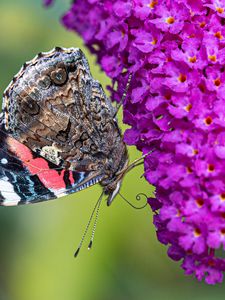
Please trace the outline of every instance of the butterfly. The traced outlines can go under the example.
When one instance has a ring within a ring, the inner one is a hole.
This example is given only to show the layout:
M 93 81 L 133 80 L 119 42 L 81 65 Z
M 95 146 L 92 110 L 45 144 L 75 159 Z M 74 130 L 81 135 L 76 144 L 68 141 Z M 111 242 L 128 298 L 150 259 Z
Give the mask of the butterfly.
M 87 59 L 81 50 L 77 48 L 61 48 L 57 47 L 50 51 L 39 54 L 29 62 L 25 63 L 4 92 L 1 118 L 0 137 L 0 205 L 13 205 L 28 204 L 53 199 L 82 190 L 99 182 L 108 198 L 107 202 L 109 206 L 120 189 L 124 171 L 128 165 L 128 155 L 126 146 L 124 142 L 115 116 L 116 110 L 106 96 L 100 83 L 92 77 Z
M 86 57 L 79 48 L 63 48 L 57 47 L 48 52 L 43 52 L 34 57 L 31 61 L 25 63 L 4 92 L 3 97 L 2 112 L 0 118 L 0 205 L 5 206 L 28 204 L 55 199 L 84 189 L 98 183 L 102 186 L 103 191 L 95 206 L 80 244 L 75 254 L 77 256 L 94 214 L 96 213 L 94 228 L 90 244 L 92 243 L 99 209 L 103 196 L 107 194 L 107 204 L 110 205 L 115 197 L 119 192 L 124 175 L 138 163 L 139 159 L 129 166 L 129 162 L 127 148 L 123 140 L 116 116 L 118 108 L 114 107 L 106 95 L 100 83 L 92 77 Z M 131 78 L 130 76 L 122 101 L 126 95 Z M 127 201 L 122 195 L 123 200 Z

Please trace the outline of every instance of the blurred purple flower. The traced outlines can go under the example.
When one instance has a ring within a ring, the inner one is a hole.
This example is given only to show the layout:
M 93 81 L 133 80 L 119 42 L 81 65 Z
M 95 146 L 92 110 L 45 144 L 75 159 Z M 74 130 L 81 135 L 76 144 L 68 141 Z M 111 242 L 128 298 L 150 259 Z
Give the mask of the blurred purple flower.
M 114 0 L 76 0 L 62 19 L 63 24 L 69 29 L 78 32 L 92 52 L 97 54 L 98 60 L 103 69 L 118 87 L 116 91 L 111 90 L 113 94 L 113 99 L 120 99 L 125 87 L 129 73 L 133 72 L 133 79 L 124 106 L 124 122 L 132 127 L 125 132 L 124 139 L 127 144 L 133 144 L 144 153 L 154 149 L 153 153 L 145 159 L 145 178 L 156 187 L 156 199 L 150 198 L 149 203 L 155 214 L 154 221 L 159 241 L 168 246 L 168 255 L 174 260 L 183 260 L 182 266 L 186 274 L 194 274 L 200 280 L 204 279 L 209 285 L 222 281 L 225 268 L 225 259 L 219 257 L 218 249 L 225 249 L 225 98 L 225 7 L 224 0 Z
M 49 6 L 53 4 L 54 0 L 43 0 L 45 6 Z

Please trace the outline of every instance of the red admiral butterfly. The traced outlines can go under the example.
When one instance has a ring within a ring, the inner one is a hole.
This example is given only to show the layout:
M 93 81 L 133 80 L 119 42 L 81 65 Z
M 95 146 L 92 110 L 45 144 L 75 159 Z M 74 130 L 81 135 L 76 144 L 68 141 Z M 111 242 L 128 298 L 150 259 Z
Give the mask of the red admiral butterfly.
M 48 200 L 76 192 L 99 182 L 103 188 L 104 193 L 108 195 L 107 202 L 109 206 L 120 188 L 123 172 L 128 164 L 128 157 L 127 150 L 122 138 L 115 116 L 115 109 L 105 94 L 99 82 L 92 78 L 88 63 L 82 51 L 77 48 L 66 49 L 62 48 L 56 48 L 48 53 L 41 53 L 24 65 L 4 93 L 1 121 L 0 180 L 0 205 L 12 205 L 25 204 Z
M 106 96 L 99 82 L 92 78 L 87 60 L 82 51 L 77 48 L 64 49 L 58 47 L 47 53 L 41 53 L 25 64 L 14 78 L 4 93 L 0 129 L 0 205 L 6 206 L 35 203 L 56 198 L 79 191 L 97 183 L 103 187 L 103 193 L 97 202 L 79 247 L 75 255 L 77 255 L 94 214 L 98 215 L 99 208 L 104 194 L 108 195 L 107 204 L 110 205 L 119 191 L 124 174 L 136 164 L 128 165 L 128 154 L 115 116 L 117 110 Z M 91 240 L 92 244 L 97 217 L 96 216 Z

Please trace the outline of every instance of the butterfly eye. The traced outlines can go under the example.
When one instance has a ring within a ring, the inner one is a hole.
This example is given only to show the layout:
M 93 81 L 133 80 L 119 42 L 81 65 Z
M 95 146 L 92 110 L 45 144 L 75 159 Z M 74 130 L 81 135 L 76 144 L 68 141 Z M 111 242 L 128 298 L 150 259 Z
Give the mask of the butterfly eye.
M 57 70 L 52 72 L 51 74 L 51 78 L 54 83 L 58 85 L 64 84 L 66 82 L 67 78 L 67 73 L 65 69 L 59 68 L 61 69 L 57 69 Z
M 48 89 L 51 84 L 51 80 L 49 76 L 45 76 L 39 80 L 38 84 L 40 87 L 40 88 L 44 89 Z

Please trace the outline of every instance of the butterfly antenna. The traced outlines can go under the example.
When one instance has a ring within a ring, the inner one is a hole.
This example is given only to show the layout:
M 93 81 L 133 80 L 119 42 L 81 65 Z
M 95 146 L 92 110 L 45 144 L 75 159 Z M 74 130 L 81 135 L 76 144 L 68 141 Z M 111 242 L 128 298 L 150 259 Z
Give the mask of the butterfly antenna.
M 102 202 L 102 198 L 103 192 L 98 202 L 98 205 L 96 210 L 96 214 L 93 227 L 92 232 L 91 238 L 88 246 L 88 250 L 90 250 L 92 247 L 95 234 L 97 222 L 98 220 L 100 207 Z
M 78 253 L 79 253 L 82 246 L 83 242 L 85 238 L 89 228 L 95 212 L 97 208 L 98 211 L 98 208 L 101 202 L 102 198 L 104 194 L 104 193 L 103 191 L 99 198 L 95 205 L 95 206 L 92 212 L 87 225 L 80 242 L 78 247 L 75 253 L 74 252 L 74 257 L 77 257 Z
M 120 193 L 118 193 L 123 200 L 128 204 L 135 209 L 142 209 L 146 207 L 148 203 L 147 200 L 148 198 L 146 194 L 142 193 L 137 194 L 136 196 L 136 200 L 139 201 L 141 200 L 141 196 L 144 196 L 146 198 L 146 202 L 145 204 L 141 206 L 137 206 L 133 204 L 128 200 L 119 192 Z
M 133 168 L 138 166 L 144 163 L 144 161 L 141 161 L 151 153 L 155 150 L 154 149 L 152 150 L 151 150 L 145 154 L 143 155 L 139 158 L 133 161 L 130 165 L 126 166 L 127 167 L 123 169 L 116 173 L 116 175 L 124 174 L 127 173 L 133 169 Z
M 123 104 L 128 92 L 130 85 L 133 75 L 133 73 L 129 73 L 128 79 L 126 85 L 124 92 L 120 101 L 117 105 L 116 108 L 116 112 L 115 114 L 116 116 L 119 110 L 122 105 Z
M 154 151 L 154 150 L 155 149 L 151 150 L 145 154 L 143 155 L 139 158 L 133 161 L 127 168 L 127 172 L 131 170 L 133 168 L 141 164 L 143 164 L 143 161 L 140 160 L 142 160 Z

